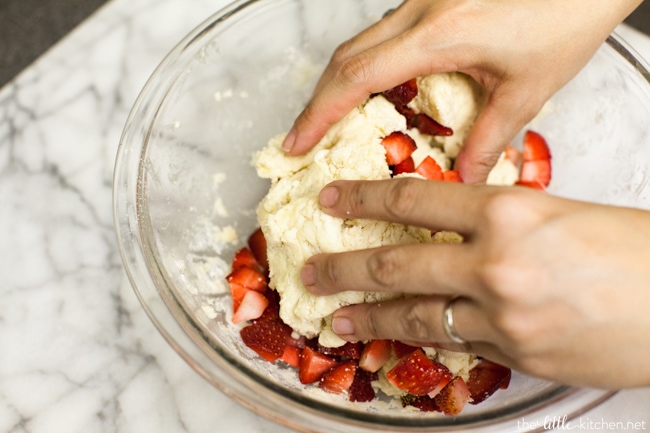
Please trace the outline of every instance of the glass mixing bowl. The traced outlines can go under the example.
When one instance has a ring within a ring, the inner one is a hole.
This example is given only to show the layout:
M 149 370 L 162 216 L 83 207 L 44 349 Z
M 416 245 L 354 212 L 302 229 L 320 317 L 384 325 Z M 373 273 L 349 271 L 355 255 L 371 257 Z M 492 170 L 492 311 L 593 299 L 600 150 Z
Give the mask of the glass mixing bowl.
M 252 153 L 266 144 L 268 138 L 288 129 L 306 101 L 321 70 L 336 46 L 380 18 L 385 11 L 398 5 L 396 0 L 241 0 L 220 11 L 192 32 L 169 54 L 149 80 L 129 116 L 119 148 L 115 171 L 114 212 L 117 232 L 124 265 L 143 306 L 164 337 L 187 362 L 217 388 L 259 414 L 297 430 L 313 432 L 429 431 L 470 430 L 474 431 L 543 430 L 545 419 L 577 416 L 612 395 L 604 391 L 567 387 L 514 373 L 509 390 L 499 392 L 480 405 L 468 407 L 460 416 L 446 417 L 436 413 L 421 413 L 402 408 L 399 403 L 383 400 L 359 405 L 299 383 L 293 370 L 258 359 L 239 339 L 238 328 L 230 323 L 231 298 L 225 280 L 233 254 L 257 225 L 255 207 L 270 185 L 257 177 L 250 163 Z M 586 200 L 650 209 L 650 89 L 648 68 L 615 34 L 603 45 L 589 65 L 551 101 L 532 126 L 548 138 L 554 157 L 554 177 L 549 191 L 553 194 Z

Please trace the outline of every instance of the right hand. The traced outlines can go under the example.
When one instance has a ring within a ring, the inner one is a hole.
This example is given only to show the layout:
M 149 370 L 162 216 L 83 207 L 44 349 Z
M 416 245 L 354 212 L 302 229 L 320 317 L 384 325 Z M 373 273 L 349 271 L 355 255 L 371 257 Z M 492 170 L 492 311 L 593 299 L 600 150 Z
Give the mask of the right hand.
M 487 90 L 487 103 L 477 119 L 456 161 L 456 166 L 466 183 L 484 182 L 502 150 L 512 139 L 539 111 L 545 102 L 583 67 L 616 26 L 640 4 L 642 0 L 513 0 L 491 1 L 465 0 L 406 0 L 402 5 L 382 20 L 338 47 L 320 80 L 310 101 L 296 120 L 283 145 L 290 155 L 304 154 L 324 136 L 327 129 L 370 95 L 389 89 L 414 77 L 433 73 L 459 71 L 471 76 Z

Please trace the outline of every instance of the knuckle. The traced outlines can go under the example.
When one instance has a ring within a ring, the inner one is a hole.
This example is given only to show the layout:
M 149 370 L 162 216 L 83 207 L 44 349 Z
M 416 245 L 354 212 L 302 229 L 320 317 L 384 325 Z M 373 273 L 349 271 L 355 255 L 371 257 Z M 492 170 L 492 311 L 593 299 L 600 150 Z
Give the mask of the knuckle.
M 435 339 L 430 318 L 430 313 L 427 302 L 413 302 L 411 307 L 407 312 L 402 321 L 403 330 L 403 334 L 413 340 L 423 342 L 427 342 L 434 341 Z
M 325 280 L 326 284 L 332 288 L 336 291 L 341 291 L 345 290 L 344 286 L 345 278 L 341 270 L 342 268 L 340 261 L 340 256 L 336 255 L 328 255 L 324 262 L 324 271 Z
M 416 179 L 410 178 L 401 178 L 392 180 L 387 192 L 384 197 L 384 205 L 386 213 L 396 220 L 399 220 L 412 213 L 418 206 L 418 197 L 415 189 L 416 183 Z
M 344 88 L 363 86 L 369 79 L 371 75 L 373 60 L 364 53 L 361 53 L 342 59 L 339 68 L 332 79 Z
M 399 280 L 399 271 L 402 267 L 404 260 L 402 252 L 397 248 L 380 248 L 371 255 L 368 261 L 368 272 L 370 277 L 373 282 L 382 287 L 393 287 Z

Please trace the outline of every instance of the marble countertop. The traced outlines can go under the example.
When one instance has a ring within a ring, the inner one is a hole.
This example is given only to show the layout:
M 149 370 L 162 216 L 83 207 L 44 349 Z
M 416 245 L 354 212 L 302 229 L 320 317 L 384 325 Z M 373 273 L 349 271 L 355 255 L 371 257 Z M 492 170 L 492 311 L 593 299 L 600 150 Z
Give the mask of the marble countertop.
M 287 430 L 246 410 L 212 387 L 184 362 L 155 329 L 138 302 L 123 271 L 115 239 L 111 210 L 113 165 L 119 138 L 129 110 L 144 82 L 163 57 L 188 31 L 226 4 L 228 0 L 193 0 L 190 7 L 184 0 L 112 0 L 0 91 L 0 346 L 0 432 L 159 432 L 234 432 L 279 433 Z M 631 422 L 650 430 L 650 389 L 626 390 L 582 416 L 607 422 Z M 619 27 L 619 33 L 650 60 L 650 38 L 628 27 Z

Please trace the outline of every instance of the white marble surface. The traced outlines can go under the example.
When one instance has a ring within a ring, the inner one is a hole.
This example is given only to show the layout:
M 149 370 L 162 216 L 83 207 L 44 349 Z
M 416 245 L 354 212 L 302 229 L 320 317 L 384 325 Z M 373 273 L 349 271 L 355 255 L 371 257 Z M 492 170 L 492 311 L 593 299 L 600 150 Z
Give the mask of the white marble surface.
M 234 403 L 197 375 L 163 340 L 138 303 L 121 266 L 112 223 L 111 186 L 114 159 L 121 131 L 130 107 L 149 74 L 178 40 L 205 18 L 226 4 L 225 0 L 113 0 L 0 91 L 0 432 L 194 432 L 286 432 L 285 428 L 258 417 Z M 583 416 L 593 420 L 636 422 L 650 430 L 650 389 L 623 391 L 606 403 Z M 646 58 L 650 58 L 650 38 L 624 27 L 619 30 Z

